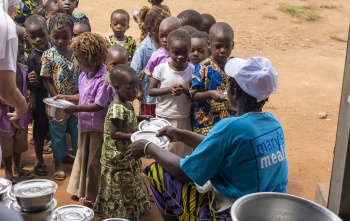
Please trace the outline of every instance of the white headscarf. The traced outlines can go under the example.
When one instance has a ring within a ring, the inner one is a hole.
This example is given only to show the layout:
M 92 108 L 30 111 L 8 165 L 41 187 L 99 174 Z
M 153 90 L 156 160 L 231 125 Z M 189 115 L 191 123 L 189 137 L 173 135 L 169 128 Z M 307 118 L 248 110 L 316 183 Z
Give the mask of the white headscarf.
M 16 32 L 16 28 L 15 24 L 11 18 L 7 13 L 9 7 L 21 3 L 21 0 L 0 0 L 0 30 L 2 30 L 0 33 L 0 59 L 4 58 L 5 51 L 8 40 L 12 39 L 17 37 Z

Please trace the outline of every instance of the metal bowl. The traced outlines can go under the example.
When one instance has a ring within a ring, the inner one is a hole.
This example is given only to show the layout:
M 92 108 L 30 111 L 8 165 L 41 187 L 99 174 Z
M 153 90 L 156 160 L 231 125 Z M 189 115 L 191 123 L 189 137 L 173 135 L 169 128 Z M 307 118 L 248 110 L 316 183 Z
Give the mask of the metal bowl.
M 72 220 L 79 221 L 89 221 L 94 217 L 94 213 L 93 210 L 87 207 L 78 205 L 65 205 L 67 206 L 62 206 L 56 209 L 53 214 L 52 219 L 51 221 L 74 221 Z
M 140 131 L 143 130 L 148 130 L 157 131 L 167 126 L 171 126 L 170 122 L 164 119 L 160 118 L 150 118 L 150 120 L 144 120 L 141 122 L 140 123 L 138 127 Z
M 12 185 L 11 181 L 5 178 L 0 178 L 0 202 L 5 202 L 7 198 L 7 195 L 10 190 L 12 186 Z
M 34 212 L 43 211 L 49 208 L 52 202 L 53 195 L 56 191 L 58 186 L 55 182 L 49 180 L 41 179 L 34 179 L 32 180 L 24 181 L 16 184 L 12 187 L 11 192 L 12 195 L 15 196 L 18 203 L 21 207 L 23 211 L 28 212 Z
M 280 193 L 263 192 L 261 193 L 255 193 L 244 196 L 235 201 L 231 208 L 231 216 L 233 221 L 277 221 L 281 220 L 286 221 L 341 221 L 341 219 L 329 210 L 311 201 L 292 195 Z
M 49 208 L 46 209 L 46 210 L 38 212 L 26 212 L 22 210 L 22 209 L 16 201 L 12 201 L 9 206 L 10 209 L 15 211 L 23 217 L 24 221 L 50 221 L 54 210 L 57 205 L 57 201 L 54 199 L 53 199 L 50 204 Z
M 103 221 L 128 221 L 130 220 L 119 218 L 111 218 L 102 220 Z
M 143 131 L 138 131 L 132 134 L 131 139 L 132 142 L 134 142 L 141 139 L 145 139 L 152 142 L 158 146 L 162 148 L 165 148 L 170 142 L 169 138 L 167 136 L 163 136 L 157 137 L 156 134 L 157 133 L 156 131 L 146 130 L 141 130 Z
M 65 113 L 63 108 L 69 106 L 73 105 L 74 104 L 70 102 L 65 100 L 60 99 L 54 100 L 51 98 L 47 98 L 43 99 L 43 101 L 45 104 L 46 114 L 50 117 L 61 120 L 61 119 L 65 120 L 70 116 Z

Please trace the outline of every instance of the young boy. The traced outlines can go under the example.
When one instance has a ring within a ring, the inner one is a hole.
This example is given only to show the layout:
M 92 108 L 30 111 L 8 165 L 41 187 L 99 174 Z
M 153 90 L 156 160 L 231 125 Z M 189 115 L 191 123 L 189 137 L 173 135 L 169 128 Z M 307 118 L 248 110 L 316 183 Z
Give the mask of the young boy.
M 28 34 L 28 38 L 34 46 L 34 49 L 29 56 L 28 60 L 29 82 L 29 86 L 31 93 L 35 95 L 36 99 L 35 105 L 36 107 L 33 112 L 34 125 L 33 130 L 33 138 L 35 147 L 36 159 L 34 169 L 34 173 L 37 175 L 47 175 L 48 172 L 43 157 L 44 140 L 49 130 L 49 124 L 48 119 L 46 115 L 45 109 L 45 105 L 43 99 L 47 97 L 47 91 L 43 83 L 43 79 L 40 75 L 41 67 L 41 58 L 44 52 L 50 48 L 51 46 L 49 42 L 49 33 L 48 35 L 46 20 L 42 17 L 38 15 L 32 15 L 26 20 L 25 25 Z
M 107 56 L 106 63 L 107 71 L 110 72 L 113 68 L 115 66 L 119 64 L 128 64 L 128 60 L 129 56 L 128 57 L 128 52 L 123 46 L 117 45 L 113 45 L 107 49 Z
M 113 11 L 111 15 L 110 22 L 110 26 L 114 34 L 106 37 L 107 47 L 109 47 L 113 45 L 120 45 L 124 47 L 128 50 L 129 54 L 129 63 L 130 63 L 134 54 L 136 50 L 136 43 L 133 37 L 131 36 L 126 36 L 125 33 L 129 28 L 130 17 L 127 11 L 126 11 L 122 9 L 118 9 L 114 11 Z
M 210 14 L 206 13 L 202 14 L 201 13 L 202 20 L 203 18 L 203 23 L 201 29 L 199 30 L 204 31 L 207 33 L 209 33 L 210 28 L 216 23 L 216 21 L 214 17 Z
M 55 4 L 55 0 L 49 0 L 46 2 L 45 11 L 45 17 L 47 21 L 47 24 L 54 13 L 58 13 L 59 11 L 59 9 L 56 3 Z
M 71 16 L 73 15 L 73 13 L 74 9 L 78 7 L 79 1 L 80 0 L 54 0 L 56 4 L 58 7 L 60 13 L 65 13 Z
M 224 73 L 224 67 L 231 54 L 234 47 L 234 33 L 232 28 L 226 23 L 220 22 L 213 25 L 209 33 L 209 38 L 208 45 L 212 53 L 209 58 L 203 61 L 198 65 L 196 65 L 190 91 L 192 99 L 195 103 L 194 114 L 193 131 L 199 134 L 206 136 L 209 131 L 215 123 L 222 119 L 235 114 L 235 112 L 228 109 L 225 103 L 226 99 L 223 93 L 228 86 L 228 81 L 229 77 Z
M 173 30 L 168 37 L 168 47 L 171 61 L 160 64 L 156 67 L 150 80 L 149 95 L 151 96 L 158 97 L 158 102 L 156 108 L 156 116 L 167 120 L 175 127 L 181 129 L 191 130 L 190 117 L 189 119 L 190 114 L 191 102 L 188 90 L 191 84 L 192 74 L 194 70 L 194 66 L 188 62 L 188 57 L 191 46 L 191 38 L 187 32 L 180 30 Z M 175 142 L 168 145 L 168 150 L 182 158 L 192 153 L 192 148 L 180 142 Z
M 0 120 L 0 144 L 2 152 L 2 155 L 5 167 L 5 177 L 14 184 L 18 181 L 14 178 L 14 174 L 22 178 L 28 179 L 31 178 L 35 175 L 26 170 L 20 167 L 20 161 L 22 153 L 28 150 L 27 142 L 28 130 L 28 126 L 30 122 L 30 117 L 29 110 L 24 116 L 19 119 L 14 121 L 10 121 L 10 117 L 6 114 L 15 110 L 5 104 L 0 100 L 0 108 L 2 113 L 2 117 Z M 20 90 L 24 97 L 27 97 L 27 76 L 28 74 L 27 67 L 17 62 L 16 79 L 16 83 L 18 90 Z M 16 29 L 18 37 L 18 46 L 17 61 L 23 56 L 24 52 L 24 33 L 21 27 L 17 24 Z M 33 99 L 33 95 L 30 96 L 30 101 L 34 100 Z M 34 105 L 29 104 L 30 108 Z
M 147 64 L 145 69 L 145 73 L 149 76 L 152 76 L 155 67 L 160 64 L 171 60 L 168 50 L 167 45 L 167 38 L 170 32 L 177 29 L 181 27 L 181 23 L 179 19 L 175 17 L 168 17 L 163 20 L 160 24 L 159 29 L 159 40 L 161 44 L 161 48 L 152 54 L 152 55 Z
M 201 31 L 197 31 L 191 35 L 191 51 L 189 55 L 189 59 L 192 64 L 195 65 L 196 65 L 209 57 L 209 50 L 208 45 L 209 35 L 205 32 Z
M 189 25 L 197 29 L 198 30 L 200 30 L 202 26 L 203 22 L 203 20 L 199 13 L 200 12 L 190 9 L 183 11 L 177 15 L 177 19 L 178 17 L 181 21 L 182 26 L 187 25 Z

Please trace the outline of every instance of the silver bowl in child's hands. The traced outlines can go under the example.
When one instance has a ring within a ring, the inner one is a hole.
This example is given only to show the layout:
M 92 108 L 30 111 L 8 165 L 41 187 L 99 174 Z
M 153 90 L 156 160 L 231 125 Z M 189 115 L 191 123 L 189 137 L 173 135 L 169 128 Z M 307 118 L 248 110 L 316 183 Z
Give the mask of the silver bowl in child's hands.
M 51 98 L 47 98 L 43 99 L 43 101 L 46 105 L 46 114 L 50 117 L 61 120 L 65 120 L 70 116 L 64 112 L 64 108 L 70 106 L 74 104 L 70 102 L 62 99 L 57 99 L 55 100 Z

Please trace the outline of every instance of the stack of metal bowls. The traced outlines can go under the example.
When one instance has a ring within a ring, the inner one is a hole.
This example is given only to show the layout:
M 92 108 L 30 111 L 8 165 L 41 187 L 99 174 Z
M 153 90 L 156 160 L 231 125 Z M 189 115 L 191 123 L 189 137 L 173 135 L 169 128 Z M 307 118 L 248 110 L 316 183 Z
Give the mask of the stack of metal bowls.
M 12 184 L 10 180 L 4 178 L 0 178 L 0 203 L 4 204 L 6 207 L 11 201 L 11 200 L 8 195 L 9 195 L 10 189 L 11 191 Z
M 53 198 L 53 194 L 56 192 L 58 185 L 54 182 L 49 180 L 41 179 L 34 179 L 18 183 L 12 187 L 8 197 L 14 199 L 9 205 L 10 209 L 15 211 L 21 215 L 25 221 L 50 221 L 54 210 L 57 205 L 57 201 Z
M 53 214 L 52 219 L 51 221 L 88 221 L 92 220 L 94 216 L 94 211 L 89 208 L 84 206 L 78 205 L 65 205 L 67 206 L 62 206 L 56 209 Z
M 107 219 L 102 220 L 104 221 L 128 221 L 130 220 L 119 218 L 111 218 Z

